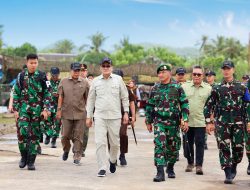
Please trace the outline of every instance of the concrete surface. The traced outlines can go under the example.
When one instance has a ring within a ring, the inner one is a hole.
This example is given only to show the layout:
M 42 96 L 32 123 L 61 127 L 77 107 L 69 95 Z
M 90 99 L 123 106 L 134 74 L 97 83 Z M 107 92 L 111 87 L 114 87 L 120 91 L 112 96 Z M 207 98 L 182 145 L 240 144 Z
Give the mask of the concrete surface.
M 233 185 L 226 185 L 223 183 L 224 177 L 224 172 L 220 169 L 218 157 L 218 152 L 215 141 L 214 136 L 209 136 L 208 141 L 209 150 L 205 151 L 204 172 L 204 176 L 199 176 L 194 173 L 185 173 L 186 160 L 181 149 L 180 154 L 180 161 L 175 165 L 176 179 L 168 179 L 167 177 L 165 182 L 157 183 L 153 182 L 152 180 L 156 172 L 153 162 L 153 135 L 147 132 L 144 123 L 144 118 L 137 117 L 136 130 L 139 145 L 135 145 L 131 129 L 128 129 L 129 139 L 129 153 L 126 155 L 129 166 L 123 167 L 118 166 L 116 173 L 112 174 L 108 172 L 106 177 L 100 178 L 96 176 L 98 171 L 96 162 L 94 138 L 93 128 L 91 128 L 89 142 L 86 153 L 86 157 L 81 160 L 81 166 L 76 166 L 72 164 L 73 160 L 71 152 L 68 161 L 62 161 L 61 157 L 63 152 L 61 146 L 60 141 L 58 141 L 58 148 L 53 149 L 46 145 L 42 144 L 43 154 L 38 156 L 36 162 L 36 171 L 29 171 L 26 169 L 19 169 L 18 164 L 20 158 L 17 147 L 16 134 L 12 134 L 0 136 L 0 190 L 79 190 L 111 190 L 116 189 L 121 190 L 125 189 L 152 190 L 164 189 L 169 190 L 177 190 L 181 189 L 186 190 L 233 190 L 237 189 L 242 190 L 250 190 L 250 176 L 246 174 L 246 168 L 248 163 L 245 154 L 242 162 L 238 167 L 238 172 Z

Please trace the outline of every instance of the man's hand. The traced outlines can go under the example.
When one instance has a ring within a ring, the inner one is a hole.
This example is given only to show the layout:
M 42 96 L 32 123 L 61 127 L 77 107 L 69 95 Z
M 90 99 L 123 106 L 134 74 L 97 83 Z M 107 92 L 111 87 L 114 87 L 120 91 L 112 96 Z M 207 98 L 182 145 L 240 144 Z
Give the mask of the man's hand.
M 15 111 L 14 112 L 15 121 L 17 122 L 17 121 L 19 117 L 19 112 Z
M 86 125 L 88 128 L 92 127 L 92 118 L 87 118 L 86 121 Z
M 62 116 L 61 110 L 57 110 L 56 117 L 59 121 L 61 118 L 61 114 Z
M 152 124 L 146 124 L 147 128 L 147 130 L 151 133 L 153 131 L 153 127 Z
M 136 120 L 135 116 L 132 116 L 131 119 L 131 126 L 134 127 L 134 124 Z
M 125 112 L 123 118 L 123 124 L 128 124 L 129 118 L 128 114 L 129 113 Z
M 184 123 L 183 121 L 181 127 L 182 131 L 186 133 L 189 129 L 188 122 L 185 121 Z
M 210 132 L 214 131 L 215 127 L 214 124 L 210 123 L 212 124 L 207 124 L 206 127 L 206 131 L 209 135 L 213 134 Z
M 41 116 L 45 119 L 43 120 L 47 120 L 51 113 L 48 111 L 44 110 L 41 114 Z

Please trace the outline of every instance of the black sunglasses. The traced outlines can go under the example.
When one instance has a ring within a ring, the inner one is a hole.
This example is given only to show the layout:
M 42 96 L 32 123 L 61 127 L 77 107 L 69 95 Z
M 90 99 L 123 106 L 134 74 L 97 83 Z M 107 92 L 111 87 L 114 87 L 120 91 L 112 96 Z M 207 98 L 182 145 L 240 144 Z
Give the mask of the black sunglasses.
M 178 73 L 177 75 L 182 76 L 186 75 L 183 73 Z
M 196 76 L 201 77 L 202 74 L 198 73 L 192 73 L 193 76 Z
M 103 65 L 100 67 L 105 68 L 110 68 L 112 66 L 108 65 Z

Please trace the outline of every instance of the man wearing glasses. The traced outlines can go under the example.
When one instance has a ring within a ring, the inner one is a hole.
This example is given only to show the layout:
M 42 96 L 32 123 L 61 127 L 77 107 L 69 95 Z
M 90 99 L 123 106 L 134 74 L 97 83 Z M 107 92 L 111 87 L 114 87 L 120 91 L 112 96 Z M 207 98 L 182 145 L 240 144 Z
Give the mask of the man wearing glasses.
M 80 68 L 81 68 L 79 63 L 71 63 L 71 73 L 70 77 L 62 79 L 60 83 L 58 89 L 59 99 L 58 97 L 57 117 L 58 119 L 62 118 L 62 144 L 64 153 L 62 158 L 65 162 L 68 158 L 68 155 L 71 147 L 70 140 L 74 141 L 73 142 L 73 151 L 74 155 L 73 157 L 74 161 L 73 164 L 80 165 L 80 161 L 82 156 L 83 136 L 83 127 L 86 121 L 86 103 L 89 90 L 89 86 L 88 82 L 80 77 Z
M 187 133 L 187 137 L 189 142 L 189 146 L 191 155 L 188 159 L 188 163 L 187 167 L 185 171 L 187 172 L 191 172 L 196 165 L 196 175 L 203 175 L 202 164 L 203 166 L 204 150 L 204 145 L 206 129 L 205 120 L 203 113 L 203 110 L 205 103 L 211 92 L 211 86 L 208 84 L 203 82 L 203 69 L 199 66 L 194 66 L 192 73 L 192 81 L 186 82 L 182 86 L 187 96 L 189 103 L 190 107 L 189 124 L 189 129 Z M 194 158 L 194 143 L 196 148 L 195 153 L 195 161 Z
M 96 150 L 98 166 L 99 171 L 97 175 L 98 177 L 102 177 L 106 176 L 107 164 L 106 154 L 107 136 L 108 135 L 110 146 L 110 157 L 109 161 L 110 165 L 109 169 L 111 173 L 115 173 L 116 169 L 116 165 L 119 148 L 120 144 L 119 139 L 119 134 L 121 123 L 122 114 L 121 113 L 121 102 L 124 110 L 123 123 L 127 124 L 129 119 L 128 115 L 129 109 L 128 92 L 126 86 L 123 81 L 121 77 L 112 73 L 112 61 L 108 58 L 104 58 L 100 63 L 100 69 L 102 74 L 94 79 L 90 88 L 87 104 L 87 116 L 86 125 L 91 128 L 92 124 L 92 119 L 94 116 L 95 122 L 95 136 Z M 95 111 L 93 115 L 93 113 L 95 107 Z
M 248 133 L 250 124 L 246 122 L 250 116 L 249 103 L 250 97 L 248 89 L 245 85 L 238 81 L 234 79 L 234 72 L 235 74 L 234 63 L 231 61 L 223 61 L 221 69 L 222 69 L 223 79 L 221 83 L 219 83 L 213 87 L 211 94 L 206 103 L 204 109 L 204 113 L 205 119 L 207 126 L 207 131 L 209 135 L 215 129 L 217 143 L 218 145 L 220 162 L 221 166 L 225 173 L 225 177 L 224 184 L 232 184 L 235 177 L 237 173 L 237 166 L 241 161 L 243 156 L 244 148 L 244 140 L 245 124 L 248 129 Z M 215 123 L 211 120 L 211 116 L 214 112 L 215 118 Z

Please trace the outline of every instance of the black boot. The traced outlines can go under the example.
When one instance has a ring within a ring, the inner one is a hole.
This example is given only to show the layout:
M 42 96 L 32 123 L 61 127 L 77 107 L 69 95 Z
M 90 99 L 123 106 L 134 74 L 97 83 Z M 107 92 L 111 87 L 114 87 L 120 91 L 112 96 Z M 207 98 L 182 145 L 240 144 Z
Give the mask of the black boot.
M 165 178 L 164 167 L 162 164 L 161 166 L 157 166 L 157 174 L 153 180 L 154 182 L 158 182 L 165 181 Z
M 168 163 L 166 171 L 167 175 L 168 173 L 168 178 L 175 178 L 174 165 L 175 164 L 169 163 Z
M 249 163 L 247 170 L 247 174 L 250 175 L 250 160 Z
M 125 154 L 123 153 L 121 153 L 119 158 L 120 162 L 120 165 L 123 166 L 127 165 L 127 160 L 126 162 Z
M 28 155 L 28 160 L 27 164 L 28 166 L 28 170 L 35 170 L 35 165 L 34 165 L 36 157 L 36 155 Z
M 23 151 L 25 152 L 21 152 L 21 160 L 19 162 L 19 166 L 20 168 L 24 168 L 26 166 L 27 162 L 27 151 Z
M 231 171 L 231 167 L 226 167 L 224 170 L 226 179 L 224 181 L 225 184 L 232 184 L 233 179 L 232 178 Z
M 40 144 L 39 145 L 37 149 L 37 154 L 41 154 L 40 155 L 42 154 L 42 150 Z
M 47 145 L 50 143 L 50 138 L 47 134 L 45 140 L 44 144 Z
M 231 175 L 232 179 L 234 179 L 237 173 L 237 163 L 234 163 L 231 168 Z
M 57 146 L 56 145 L 56 141 L 57 137 L 53 137 L 51 141 L 51 148 L 56 148 Z

